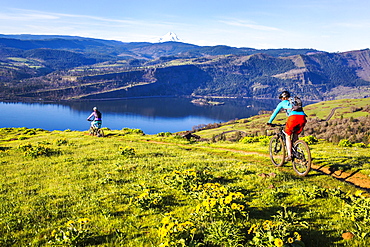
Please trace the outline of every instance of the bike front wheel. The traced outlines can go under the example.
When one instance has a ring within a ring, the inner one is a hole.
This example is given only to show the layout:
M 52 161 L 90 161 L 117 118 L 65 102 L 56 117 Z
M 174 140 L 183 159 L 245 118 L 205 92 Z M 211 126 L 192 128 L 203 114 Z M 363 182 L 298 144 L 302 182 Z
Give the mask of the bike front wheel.
M 95 131 L 93 127 L 90 127 L 89 130 L 89 134 L 90 136 L 94 136 L 95 135 Z
M 275 166 L 279 167 L 283 165 L 285 161 L 285 156 L 286 154 L 284 141 L 280 137 L 276 136 L 273 136 L 270 140 L 269 146 L 269 150 L 270 158 L 272 162 Z
M 302 140 L 299 140 L 294 143 L 293 150 L 294 159 L 293 160 L 293 168 L 296 173 L 300 176 L 305 176 L 307 175 L 311 168 L 311 155 L 309 147 L 307 143 Z
M 98 129 L 97 132 L 97 136 L 100 137 L 104 137 L 104 131 L 102 129 Z

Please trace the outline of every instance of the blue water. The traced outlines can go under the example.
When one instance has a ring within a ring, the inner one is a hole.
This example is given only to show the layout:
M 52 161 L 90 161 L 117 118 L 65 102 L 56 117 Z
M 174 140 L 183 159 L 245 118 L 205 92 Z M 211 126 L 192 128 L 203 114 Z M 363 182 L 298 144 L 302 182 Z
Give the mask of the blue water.
M 89 125 L 86 119 L 92 111 L 92 107 L 97 106 L 103 115 L 103 127 L 119 130 L 125 128 L 141 129 L 147 134 L 155 134 L 161 132 L 174 132 L 190 130 L 195 126 L 203 124 L 226 122 L 230 120 L 244 118 L 257 114 L 261 110 L 272 110 L 276 103 L 269 100 L 222 100 L 226 104 L 218 106 L 200 106 L 192 104 L 189 99 L 181 98 L 146 98 L 144 99 L 135 99 L 104 101 L 93 101 L 58 103 L 8 103 L 0 102 L 0 111 L 3 117 L 0 123 L 0 128 L 7 127 L 16 127 L 39 128 L 47 130 L 66 130 L 66 129 L 82 131 L 88 129 Z

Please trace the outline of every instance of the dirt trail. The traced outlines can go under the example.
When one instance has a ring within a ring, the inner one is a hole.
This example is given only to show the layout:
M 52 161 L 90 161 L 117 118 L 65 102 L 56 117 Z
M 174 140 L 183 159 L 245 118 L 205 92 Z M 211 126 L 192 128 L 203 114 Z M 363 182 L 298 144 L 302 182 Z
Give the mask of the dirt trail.
M 323 173 L 324 174 L 329 175 L 341 181 L 351 184 L 356 187 L 369 191 L 370 189 L 370 177 L 366 175 L 358 173 L 359 172 L 352 172 L 352 173 L 340 171 L 338 170 L 336 171 L 324 166 L 320 166 L 316 165 L 313 163 L 311 166 L 312 170 Z M 257 152 L 252 152 L 233 149 L 212 147 L 212 149 L 222 150 L 231 152 L 244 154 L 247 155 L 257 155 L 267 157 L 270 155 Z M 169 143 L 165 142 L 153 141 L 148 140 L 148 142 L 152 143 L 168 145 L 175 145 L 179 146 L 188 147 L 189 149 L 189 145 Z M 310 174 L 306 175 L 309 176 Z M 197 148 L 199 147 L 194 147 Z

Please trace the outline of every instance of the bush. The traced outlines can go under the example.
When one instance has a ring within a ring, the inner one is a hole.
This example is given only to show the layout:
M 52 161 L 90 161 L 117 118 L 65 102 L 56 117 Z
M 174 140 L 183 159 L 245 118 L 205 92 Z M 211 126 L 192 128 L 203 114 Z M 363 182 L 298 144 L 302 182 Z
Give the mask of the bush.
M 367 147 L 366 144 L 365 144 L 361 142 L 362 143 L 355 143 L 354 142 L 353 147 L 366 148 Z
M 172 135 L 171 132 L 161 132 L 156 135 L 162 137 L 167 137 Z
M 246 144 L 256 142 L 256 138 L 252 137 L 249 137 L 247 136 L 243 138 L 240 140 L 241 143 Z
M 256 142 L 260 142 L 261 144 L 265 146 L 268 145 L 269 141 L 270 141 L 270 137 L 268 136 L 263 135 L 261 136 L 257 136 L 253 137 L 247 136 L 242 138 L 239 142 L 244 143 L 242 144 L 247 144 Z
M 122 130 L 126 132 L 126 134 L 139 134 L 144 135 L 144 133 L 141 129 L 137 129 L 123 128 Z
M 58 139 L 55 141 L 55 145 L 59 146 L 68 144 L 68 140 L 65 138 L 61 138 L 63 139 Z
M 134 148 L 126 146 L 127 147 L 121 147 L 119 148 L 120 152 L 121 155 L 126 156 L 135 156 L 136 154 L 136 150 Z
M 311 135 L 310 136 L 306 136 L 302 138 L 301 139 L 307 143 L 309 145 L 313 145 L 317 143 L 318 143 L 318 139 L 315 137 Z
M 55 151 L 43 144 L 39 144 L 35 146 L 29 143 L 28 144 L 24 144 L 19 146 L 18 148 L 22 151 L 23 151 L 25 156 L 29 156 L 30 157 L 35 158 L 39 156 L 50 156 L 57 153 Z
M 342 139 L 338 144 L 339 147 L 352 147 L 352 143 L 347 139 Z

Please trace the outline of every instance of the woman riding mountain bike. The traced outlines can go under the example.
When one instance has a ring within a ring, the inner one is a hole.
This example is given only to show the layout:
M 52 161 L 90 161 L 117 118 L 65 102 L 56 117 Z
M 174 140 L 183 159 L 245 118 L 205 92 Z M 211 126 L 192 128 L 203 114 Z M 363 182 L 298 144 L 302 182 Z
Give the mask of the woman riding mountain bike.
M 104 136 L 103 130 L 101 129 L 102 123 L 102 115 L 100 111 L 98 111 L 97 107 L 93 107 L 93 111 L 87 119 L 89 121 L 91 121 L 91 126 L 89 131 L 90 133 L 90 135 L 95 135 L 100 137 Z M 94 117 L 93 118 L 93 119 L 90 118 Z
M 93 116 L 94 117 L 91 123 L 91 126 L 95 125 L 95 128 L 100 129 L 102 124 L 102 115 L 100 111 L 98 111 L 97 107 L 93 107 L 93 111 L 89 116 L 87 119 L 89 122 Z
M 271 116 L 267 124 L 267 125 L 271 126 L 273 121 L 281 109 L 285 110 L 288 117 L 284 131 L 284 133 L 286 136 L 285 141 L 286 139 L 286 146 L 288 155 L 287 160 L 288 161 L 292 159 L 292 143 L 295 143 L 298 139 L 298 135 L 302 132 L 305 125 L 307 121 L 306 119 L 306 115 L 303 110 L 303 107 L 301 106 L 294 105 L 290 99 L 292 95 L 288 91 L 284 91 L 278 96 L 281 101 L 277 106 Z

